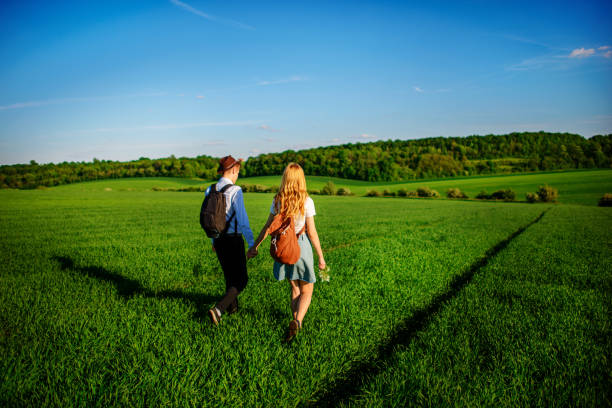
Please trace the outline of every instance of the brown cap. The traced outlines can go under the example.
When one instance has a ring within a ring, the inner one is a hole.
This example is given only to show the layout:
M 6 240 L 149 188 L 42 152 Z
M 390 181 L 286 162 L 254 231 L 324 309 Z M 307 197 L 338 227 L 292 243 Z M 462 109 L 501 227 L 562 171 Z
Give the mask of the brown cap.
M 234 159 L 231 155 L 221 158 L 219 161 L 218 173 L 222 173 L 230 169 L 236 165 L 239 165 L 245 160 L 241 159 L 237 159 L 239 160 Z

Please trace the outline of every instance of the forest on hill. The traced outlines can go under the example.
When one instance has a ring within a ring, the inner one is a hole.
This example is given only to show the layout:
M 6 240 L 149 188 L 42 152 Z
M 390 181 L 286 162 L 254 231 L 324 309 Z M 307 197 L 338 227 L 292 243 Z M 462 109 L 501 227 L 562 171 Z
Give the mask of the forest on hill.
M 612 134 L 594 136 L 588 139 L 576 134 L 537 132 L 524 132 L 499 135 L 456 137 L 441 137 L 410 140 L 379 141 L 368 143 L 353 143 L 295 151 L 265 154 L 248 158 L 241 172 L 243 176 L 260 176 L 281 174 L 286 164 L 293 161 L 301 164 L 308 175 L 326 176 L 371 181 L 394 181 L 446 177 L 587 168 L 612 168 Z M 91 162 L 68 162 L 40 165 L 34 161 L 24 164 L 0 166 L 0 188 L 31 188 L 110 178 L 141 177 L 178 177 L 215 179 L 218 162 L 217 158 L 204 155 L 193 158 L 173 157 L 152 160 L 144 157 L 134 161 L 122 162 L 95 159 Z

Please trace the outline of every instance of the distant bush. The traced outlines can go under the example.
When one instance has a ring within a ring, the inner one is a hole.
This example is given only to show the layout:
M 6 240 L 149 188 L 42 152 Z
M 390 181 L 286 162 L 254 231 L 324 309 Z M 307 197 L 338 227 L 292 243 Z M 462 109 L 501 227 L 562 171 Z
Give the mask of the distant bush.
M 538 187 L 537 194 L 540 202 L 556 202 L 558 198 L 558 190 L 550 186 L 546 185 L 542 185 Z
M 493 197 L 486 192 L 487 191 L 482 190 L 476 197 L 476 199 L 485 200 L 491 199 Z
M 383 191 L 383 195 L 386 196 L 395 196 L 396 194 L 396 193 L 386 189 Z
M 530 203 L 534 203 L 538 201 L 539 199 L 538 194 L 536 193 L 530 192 L 526 194 L 526 201 Z
M 337 190 L 335 185 L 332 181 L 328 181 L 325 186 L 321 189 L 320 194 L 325 195 L 336 195 Z
M 318 195 L 320 194 L 320 190 L 316 189 L 310 189 L 309 191 L 308 189 L 308 194 L 313 195 Z
M 491 194 L 491 198 L 496 199 L 494 200 L 514 201 L 516 195 L 514 191 L 510 189 L 505 189 L 507 190 L 498 190 Z
M 494 200 L 515 201 L 516 194 L 513 190 L 509 189 L 504 190 L 498 190 L 490 194 L 483 190 L 476 197 L 476 199 L 485 200 Z
M 612 193 L 605 193 L 598 203 L 598 206 L 604 207 L 608 207 L 612 206 Z
M 419 194 L 415 191 L 410 191 L 405 189 L 405 188 L 401 188 L 403 189 L 398 190 L 396 194 L 397 196 L 402 197 L 417 197 L 418 195 Z
M 173 189 L 172 191 L 185 192 L 200 192 L 205 191 L 208 187 L 203 185 L 202 186 L 198 186 L 182 187 L 177 189 Z
M 336 194 L 339 196 L 349 196 L 353 195 L 353 194 L 350 189 L 345 187 L 342 187 L 338 189 Z
M 381 195 L 381 193 L 376 190 L 371 190 L 367 192 L 365 196 L 368 197 L 380 197 Z
M 176 188 L 174 187 L 162 187 L 156 186 L 152 187 L 153 192 L 154 191 L 169 192 L 203 192 L 210 186 L 206 185 L 202 185 L 198 186 L 192 186 Z M 111 191 L 110 187 L 105 189 L 107 191 Z M 127 191 L 131 191 L 131 189 L 127 189 Z
M 439 193 L 435 190 L 431 189 L 428 187 L 419 187 L 417 190 L 417 195 L 420 197 L 439 197 Z
M 449 188 L 446 193 L 447 197 L 452 199 L 459 198 L 463 199 L 468 198 L 468 196 L 458 188 Z
M 526 193 L 526 200 L 531 203 L 540 202 L 555 202 L 558 197 L 558 190 L 554 188 L 547 185 L 541 185 L 535 193 Z
M 243 184 L 245 185 L 240 185 L 241 189 L 245 192 L 266 193 L 273 193 L 278 191 L 278 187 L 276 186 L 271 187 L 257 184 L 255 185 Z

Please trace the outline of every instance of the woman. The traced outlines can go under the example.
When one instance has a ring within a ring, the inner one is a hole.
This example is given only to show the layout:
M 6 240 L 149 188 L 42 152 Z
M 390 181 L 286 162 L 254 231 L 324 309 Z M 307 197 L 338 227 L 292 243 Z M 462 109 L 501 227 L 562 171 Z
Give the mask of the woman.
M 298 242 L 300 249 L 300 258 L 294 265 L 284 264 L 275 261 L 273 270 L 275 278 L 280 281 L 287 278 L 291 286 L 291 307 L 293 318 L 289 325 L 286 341 L 292 341 L 302 326 L 302 322 L 310 304 L 315 281 L 316 281 L 311 243 L 314 247 L 318 256 L 318 265 L 320 269 L 325 269 L 326 264 L 324 259 L 314 221 L 315 209 L 313 200 L 307 194 L 306 183 L 303 170 L 299 164 L 291 163 L 285 168 L 282 178 L 280 188 L 273 201 L 268 219 L 248 255 L 252 259 L 257 253 L 258 247 L 268 234 L 267 230 L 271 224 L 276 214 L 281 214 L 286 217 L 293 217 L 296 234 L 300 233 L 305 226 L 305 233 L 298 235 Z

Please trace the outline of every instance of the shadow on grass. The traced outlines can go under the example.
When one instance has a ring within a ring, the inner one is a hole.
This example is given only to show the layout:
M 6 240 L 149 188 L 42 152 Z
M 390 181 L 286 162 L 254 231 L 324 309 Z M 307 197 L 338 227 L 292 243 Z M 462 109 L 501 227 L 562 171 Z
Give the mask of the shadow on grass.
M 340 377 L 333 381 L 331 385 L 315 400 L 306 402 L 301 406 L 336 406 L 343 402 L 345 403 L 373 377 L 384 370 L 384 362 L 391 358 L 397 346 L 408 346 L 418 333 L 426 328 L 434 316 L 472 280 L 473 276 L 512 241 L 528 228 L 541 220 L 550 207 L 541 213 L 537 218 L 520 228 L 486 252 L 484 256 L 477 260 L 464 272 L 456 276 L 451 282 L 447 291 L 435 296 L 428 305 L 415 311 L 411 317 L 399 323 L 392 331 L 390 339 L 380 345 L 370 359 L 358 363 Z
M 208 310 L 211 305 L 217 298 L 209 295 L 193 293 L 188 293 L 178 290 L 165 290 L 156 292 L 142 286 L 140 282 L 125 277 L 101 267 L 93 266 L 77 266 L 71 258 L 64 256 L 53 256 L 52 259 L 58 262 L 62 270 L 68 270 L 77 272 L 89 277 L 112 283 L 116 288 L 119 295 L 126 300 L 136 295 L 150 298 L 163 299 L 177 299 L 193 303 L 196 308 L 196 312 L 193 317 L 196 321 L 201 322 L 208 318 Z

